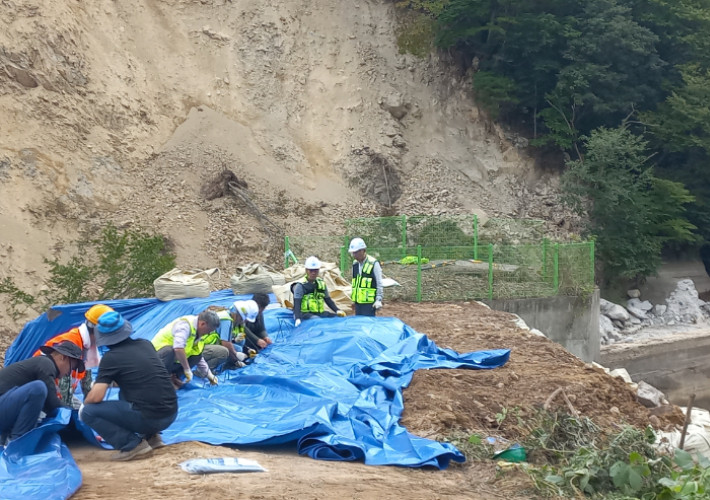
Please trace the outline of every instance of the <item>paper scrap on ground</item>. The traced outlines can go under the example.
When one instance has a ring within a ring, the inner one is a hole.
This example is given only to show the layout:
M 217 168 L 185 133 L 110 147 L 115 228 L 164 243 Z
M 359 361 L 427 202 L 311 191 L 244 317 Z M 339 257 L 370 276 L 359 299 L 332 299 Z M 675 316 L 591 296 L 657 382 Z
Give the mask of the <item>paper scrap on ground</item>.
M 254 460 L 239 458 L 226 457 L 224 458 L 194 459 L 183 462 L 179 464 L 183 470 L 191 474 L 225 473 L 226 472 L 269 472 Z

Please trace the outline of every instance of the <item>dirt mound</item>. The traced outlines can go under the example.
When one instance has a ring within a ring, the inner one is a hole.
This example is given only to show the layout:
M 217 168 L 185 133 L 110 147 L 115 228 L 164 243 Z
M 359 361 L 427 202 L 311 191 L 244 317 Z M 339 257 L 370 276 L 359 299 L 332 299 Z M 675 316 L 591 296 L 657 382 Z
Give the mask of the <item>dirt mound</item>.
M 601 370 L 583 362 L 557 344 L 545 338 L 538 337 L 515 326 L 512 315 L 488 309 L 476 303 L 388 303 L 387 314 L 401 318 L 418 331 L 425 333 L 440 346 L 461 352 L 504 348 L 511 349 L 510 361 L 503 367 L 493 370 L 421 370 L 415 373 L 412 383 L 404 392 L 405 406 L 402 423 L 413 434 L 440 439 L 455 430 L 501 435 L 508 438 L 517 438 L 517 417 L 524 419 L 531 416 L 542 407 L 555 390 L 562 387 L 580 415 L 592 418 L 602 428 L 624 423 L 642 427 L 655 423 L 663 427 L 678 423 L 678 415 L 674 414 L 655 420 L 647 409 L 637 402 L 635 396 L 620 379 L 611 378 Z M 559 397 L 552 400 L 551 409 L 567 410 L 563 399 Z

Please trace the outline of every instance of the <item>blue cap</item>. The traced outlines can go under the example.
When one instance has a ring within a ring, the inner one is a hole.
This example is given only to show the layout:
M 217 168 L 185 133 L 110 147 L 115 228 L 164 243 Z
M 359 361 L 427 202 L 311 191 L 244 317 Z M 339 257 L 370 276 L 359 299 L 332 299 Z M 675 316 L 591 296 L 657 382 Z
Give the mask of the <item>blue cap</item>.
M 119 313 L 114 311 L 110 311 L 105 313 L 99 317 L 98 323 L 97 327 L 98 331 L 104 334 L 109 334 L 114 332 L 118 330 L 123 326 L 125 321 Z
M 111 346 L 130 338 L 132 331 L 132 327 L 130 322 L 126 321 L 119 312 L 111 311 L 105 313 L 99 317 L 95 333 L 96 337 L 96 343 L 97 347 L 102 346 Z

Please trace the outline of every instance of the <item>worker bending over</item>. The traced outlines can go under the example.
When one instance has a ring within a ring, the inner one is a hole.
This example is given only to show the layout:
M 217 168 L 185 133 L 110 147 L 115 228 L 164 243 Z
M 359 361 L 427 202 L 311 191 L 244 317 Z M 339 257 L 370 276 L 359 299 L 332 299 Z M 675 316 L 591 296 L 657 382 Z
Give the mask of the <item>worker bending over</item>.
M 118 452 L 111 456 L 111 460 L 124 461 L 149 452 L 164 445 L 159 433 L 170 426 L 176 418 L 178 409 L 176 393 L 167 370 L 149 341 L 142 339 L 131 339 L 132 326 L 118 312 L 108 312 L 99 317 L 96 336 L 97 345 L 108 348 L 101 360 L 95 385 L 87 395 L 78 416 Z M 120 388 L 119 399 L 104 401 L 107 390 L 113 382 Z
M 302 320 L 306 320 L 315 317 L 324 317 L 345 316 L 345 312 L 339 309 L 330 296 L 324 280 L 319 275 L 321 264 L 317 257 L 313 256 L 307 258 L 305 264 L 306 276 L 300 281 L 292 284 L 291 289 L 294 300 L 294 312 L 295 326 L 299 326 Z M 333 312 L 325 311 L 326 303 Z
M 352 273 L 352 293 L 351 297 L 353 304 L 353 309 L 356 315 L 367 316 L 375 316 L 378 310 L 382 308 L 383 293 L 382 280 L 382 270 L 378 261 L 373 257 L 367 255 L 365 242 L 360 238 L 354 238 L 350 243 L 349 248 L 349 252 L 354 259 Z
M 258 305 L 252 300 L 247 301 L 235 301 L 229 309 L 212 306 L 208 309 L 216 313 L 220 321 L 218 329 L 205 337 L 203 356 L 209 367 L 213 371 L 225 362 L 229 361 L 225 368 L 230 369 L 242 367 L 248 355 L 243 352 L 244 343 L 247 336 L 247 330 L 245 324 L 246 319 L 255 320 L 258 314 Z
M 192 368 L 196 366 L 203 376 L 207 378 L 212 385 L 217 385 L 218 382 L 203 357 L 204 343 L 204 337 L 213 332 L 220 326 L 220 319 L 214 311 L 204 310 L 197 316 L 191 315 L 178 318 L 161 329 L 152 339 L 152 343 L 169 374 L 176 389 L 185 384 L 178 378 L 178 374 L 184 374 L 187 383 L 191 381 L 193 377 Z
M 114 311 L 111 307 L 101 304 L 97 304 L 88 309 L 84 316 L 86 320 L 77 327 L 54 337 L 44 344 L 49 347 L 67 340 L 76 345 L 82 352 L 82 357 L 86 370 L 80 372 L 74 371 L 65 377 L 60 378 L 58 382 L 60 399 L 67 405 L 75 405 L 73 401 L 79 402 L 72 397 L 77 387 L 81 383 L 82 392 L 85 396 L 92 388 L 92 378 L 90 369 L 99 366 L 100 357 L 95 342 L 95 328 L 100 316 L 106 312 Z M 41 347 L 32 356 L 40 356 L 42 352 Z
M 4 446 L 33 429 L 37 423 L 41 412 L 52 416 L 57 409 L 63 406 L 57 394 L 55 379 L 64 377 L 73 372 L 83 373 L 84 369 L 81 350 L 73 343 L 65 340 L 50 346 L 42 346 L 40 355 L 13 364 L 0 371 L 0 446 Z
M 268 335 L 265 325 L 263 314 L 270 303 L 270 299 L 267 293 L 257 293 L 253 295 L 252 300 L 258 305 L 258 313 L 255 320 L 252 321 L 247 318 L 245 320 L 246 323 L 245 328 L 251 335 L 247 334 L 245 342 L 245 347 L 247 350 L 252 349 L 258 352 L 263 349 L 272 344 L 273 342 Z

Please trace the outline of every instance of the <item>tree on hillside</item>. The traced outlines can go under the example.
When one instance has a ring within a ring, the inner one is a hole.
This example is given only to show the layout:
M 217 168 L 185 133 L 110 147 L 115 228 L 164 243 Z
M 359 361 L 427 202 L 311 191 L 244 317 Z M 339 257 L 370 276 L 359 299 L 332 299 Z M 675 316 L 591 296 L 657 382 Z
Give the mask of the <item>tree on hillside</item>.
M 654 274 L 661 263 L 661 251 L 664 244 L 671 241 L 693 241 L 696 237 L 692 231 L 696 228 L 684 218 L 685 204 L 692 202 L 693 198 L 682 184 L 658 178 L 653 175 L 653 167 L 648 165 L 647 143 L 624 127 L 614 129 L 601 129 L 594 131 L 583 140 L 586 153 L 583 159 L 570 161 L 562 180 L 566 203 L 587 216 L 589 221 L 588 234 L 596 239 L 598 256 L 604 264 L 604 277 L 607 282 L 616 277 L 635 278 Z

